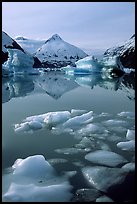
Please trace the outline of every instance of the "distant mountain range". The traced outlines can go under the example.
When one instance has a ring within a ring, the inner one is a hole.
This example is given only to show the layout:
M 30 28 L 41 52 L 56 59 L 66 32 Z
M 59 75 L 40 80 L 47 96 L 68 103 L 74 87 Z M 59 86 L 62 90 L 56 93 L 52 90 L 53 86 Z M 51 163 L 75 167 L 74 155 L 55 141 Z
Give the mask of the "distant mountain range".
M 75 46 L 70 44 L 66 42 L 57 34 L 56 34 L 47 40 L 37 40 L 29 39 L 22 37 L 16 37 L 15 39 L 22 48 L 26 50 L 32 54 L 40 60 L 43 66 L 43 67 L 47 68 L 64 67 L 62 66 L 72 65 L 74 66 L 76 61 L 85 57 L 88 56 L 85 52 Z
M 34 40 L 19 36 L 14 39 L 12 39 L 9 35 L 4 32 L 2 32 L 2 63 L 6 62 L 8 59 L 9 61 L 8 65 L 10 63 L 15 66 L 17 65 L 17 60 L 18 58 L 18 62 L 22 61 L 20 64 L 22 65 L 24 61 L 24 66 L 30 67 L 31 66 L 37 68 L 41 67 L 48 68 L 57 68 L 64 67 L 68 65 L 75 66 L 75 62 L 88 56 L 85 52 L 77 47 L 66 42 L 57 34 L 53 35 L 52 37 L 47 40 Z M 131 68 L 135 68 L 135 35 L 133 35 L 130 39 L 114 47 L 108 49 L 104 52 L 104 56 L 119 56 L 121 62 L 124 67 Z M 27 61 L 28 59 L 28 63 L 27 65 Z

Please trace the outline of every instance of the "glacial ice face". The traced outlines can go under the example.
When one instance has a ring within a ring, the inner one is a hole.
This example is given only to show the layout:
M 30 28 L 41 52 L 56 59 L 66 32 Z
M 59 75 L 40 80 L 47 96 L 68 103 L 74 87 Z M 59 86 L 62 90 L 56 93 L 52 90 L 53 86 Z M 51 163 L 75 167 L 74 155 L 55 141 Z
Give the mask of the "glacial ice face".
M 88 56 L 75 62 L 76 67 L 74 67 L 68 66 L 64 68 L 67 74 L 84 74 L 97 73 L 101 73 L 107 78 L 115 77 L 115 76 L 119 75 L 121 76 L 123 72 L 124 73 L 123 69 L 124 70 L 120 62 L 118 57 L 116 56 L 105 57 L 100 60 L 99 60 L 93 56 Z M 115 72 L 113 73 L 114 70 L 119 70 L 119 72 L 115 73 Z
M 76 67 L 76 68 L 83 69 L 81 68 L 86 69 L 87 69 L 94 72 L 100 72 L 102 67 L 101 66 L 98 61 L 97 59 L 92 56 L 87 56 L 89 57 L 86 57 L 77 61 L 76 63 L 75 61 Z
M 20 71 L 28 71 L 28 69 L 33 68 L 34 60 L 32 56 L 30 54 L 22 52 L 21 50 L 17 49 L 7 49 L 8 51 L 8 56 L 9 56 L 7 61 L 4 64 L 4 66 L 15 72 Z

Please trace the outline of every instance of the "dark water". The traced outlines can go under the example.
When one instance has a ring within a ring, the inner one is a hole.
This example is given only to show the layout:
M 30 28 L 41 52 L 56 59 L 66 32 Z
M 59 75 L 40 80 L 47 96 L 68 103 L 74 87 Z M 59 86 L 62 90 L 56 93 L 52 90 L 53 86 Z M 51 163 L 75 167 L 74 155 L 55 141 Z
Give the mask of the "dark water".
M 116 114 L 125 111 L 135 112 L 135 96 L 134 77 L 126 75 L 120 78 L 110 79 L 103 79 L 101 75 L 77 76 L 68 76 L 58 72 L 49 72 L 39 76 L 16 76 L 9 79 L 3 77 L 2 84 L 2 139 L 2 163 L 3 175 L 7 168 L 12 166 L 17 158 L 25 158 L 33 155 L 42 154 L 49 162 L 53 159 L 58 158 L 63 158 L 68 161 L 64 163 L 57 163 L 51 162 L 52 164 L 58 172 L 73 170 L 79 172 L 70 181 L 74 187 L 73 191 L 75 195 L 76 189 L 84 188 L 88 188 L 89 186 L 81 175 L 81 168 L 84 166 L 95 166 L 83 158 L 88 152 L 81 152 L 72 154 L 69 152 L 66 154 L 62 152 L 58 153 L 57 149 L 76 147 L 80 140 L 73 135 L 66 132 L 63 132 L 59 134 L 54 134 L 49 130 L 41 129 L 36 131 L 31 134 L 22 132 L 18 135 L 14 130 L 14 124 L 22 122 L 28 116 L 42 114 L 53 111 L 69 111 L 72 109 L 77 109 L 89 111 L 93 111 L 97 115 L 98 115 L 104 112 L 110 115 L 107 119 L 120 119 Z M 131 173 L 125 182 L 123 187 L 122 185 L 114 189 L 110 189 L 107 195 L 116 201 L 130 201 L 134 200 L 134 175 Z M 119 141 L 119 138 L 125 138 L 126 131 L 118 131 L 112 130 L 111 135 L 114 139 L 106 140 L 95 139 L 97 146 L 93 149 L 96 150 L 102 149 L 104 144 L 108 146 L 113 151 L 123 156 L 130 162 L 131 162 L 134 156 L 134 152 L 130 151 L 123 151 L 116 146 L 116 140 Z M 128 123 L 126 129 L 134 129 L 134 119 L 123 118 Z M 95 123 L 101 123 L 101 118 L 96 118 Z M 125 194 L 128 190 L 128 196 Z M 127 188 L 129 184 L 130 188 Z

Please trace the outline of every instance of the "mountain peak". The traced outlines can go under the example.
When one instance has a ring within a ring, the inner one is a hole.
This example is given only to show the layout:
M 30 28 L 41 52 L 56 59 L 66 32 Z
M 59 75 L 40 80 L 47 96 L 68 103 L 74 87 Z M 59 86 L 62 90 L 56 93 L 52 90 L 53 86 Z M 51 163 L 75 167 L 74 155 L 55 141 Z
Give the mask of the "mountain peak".
M 46 44 L 48 42 L 55 41 L 59 41 L 63 39 L 57 34 L 54 34 L 53 36 L 48 39 L 45 43 Z
M 51 39 L 58 40 L 56 39 L 62 40 L 62 39 L 58 34 L 54 34 L 51 38 Z

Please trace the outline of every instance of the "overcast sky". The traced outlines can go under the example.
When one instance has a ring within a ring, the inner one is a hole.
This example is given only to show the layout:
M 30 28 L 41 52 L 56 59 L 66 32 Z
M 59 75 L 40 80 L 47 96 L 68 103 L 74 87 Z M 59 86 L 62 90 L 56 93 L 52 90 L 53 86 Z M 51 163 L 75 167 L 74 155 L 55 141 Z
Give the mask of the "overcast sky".
M 56 33 L 59 34 L 62 39 L 81 48 L 90 49 L 106 49 L 118 43 L 126 40 L 130 38 L 135 32 L 135 2 L 2 2 L 2 30 L 9 34 L 13 38 L 17 36 L 23 36 L 28 38 L 39 39 L 47 39 Z

